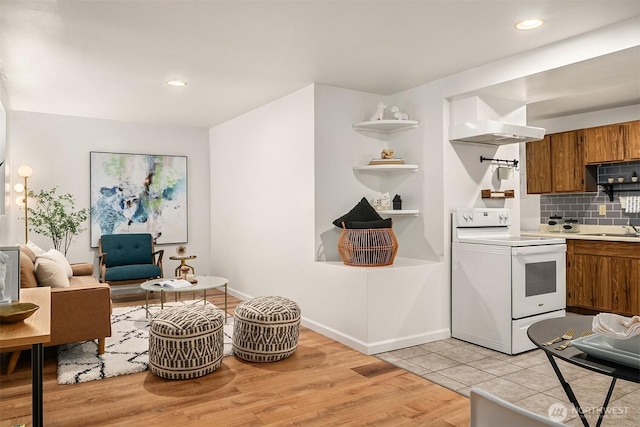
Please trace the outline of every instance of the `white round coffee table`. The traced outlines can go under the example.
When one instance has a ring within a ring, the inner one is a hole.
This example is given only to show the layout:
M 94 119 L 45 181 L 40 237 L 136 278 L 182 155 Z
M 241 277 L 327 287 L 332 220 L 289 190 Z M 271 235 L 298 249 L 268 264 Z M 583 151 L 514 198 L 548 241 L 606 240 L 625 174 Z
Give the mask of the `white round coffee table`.
M 145 303 L 146 317 L 148 317 L 149 312 L 148 308 L 149 294 L 151 292 L 161 292 L 161 309 L 164 309 L 164 303 L 165 293 L 175 293 L 177 298 L 180 292 L 190 292 L 203 291 L 203 300 L 205 305 L 207 290 L 211 289 L 224 287 L 224 302 L 225 322 L 226 324 L 227 310 L 227 289 L 228 279 L 223 277 L 215 276 L 204 276 L 196 276 L 197 283 L 195 283 L 188 287 L 174 289 L 160 286 L 159 283 L 171 279 L 163 278 L 153 279 L 141 283 L 140 287 L 146 291 L 146 299 Z

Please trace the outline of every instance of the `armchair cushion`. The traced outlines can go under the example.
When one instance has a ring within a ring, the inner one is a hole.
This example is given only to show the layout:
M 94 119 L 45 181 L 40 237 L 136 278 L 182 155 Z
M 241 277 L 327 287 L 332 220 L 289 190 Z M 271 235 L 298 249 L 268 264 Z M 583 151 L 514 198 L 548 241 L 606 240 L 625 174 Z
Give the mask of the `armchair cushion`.
M 133 265 L 114 266 L 106 270 L 105 275 L 105 282 L 145 279 L 156 277 L 161 277 L 161 268 L 154 264 L 137 264 Z

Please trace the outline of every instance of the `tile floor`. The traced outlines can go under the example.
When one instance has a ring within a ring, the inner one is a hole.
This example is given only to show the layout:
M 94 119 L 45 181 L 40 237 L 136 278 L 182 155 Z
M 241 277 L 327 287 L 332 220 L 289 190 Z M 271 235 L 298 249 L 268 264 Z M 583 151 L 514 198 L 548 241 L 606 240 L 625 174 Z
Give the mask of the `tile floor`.
M 582 426 L 581 421 L 569 402 L 548 360 L 542 351 L 538 349 L 512 356 L 478 346 L 453 338 L 379 354 L 379 358 L 468 397 L 471 387 L 478 387 L 526 409 L 546 416 L 550 405 L 561 402 L 568 410 L 564 423 L 571 426 Z M 591 425 L 596 425 L 597 416 L 592 411 L 599 411 L 608 390 L 610 378 L 558 360 L 559 366 L 565 378 L 569 383 L 583 408 Z M 640 425 L 640 384 L 618 379 L 602 425 L 621 427 Z

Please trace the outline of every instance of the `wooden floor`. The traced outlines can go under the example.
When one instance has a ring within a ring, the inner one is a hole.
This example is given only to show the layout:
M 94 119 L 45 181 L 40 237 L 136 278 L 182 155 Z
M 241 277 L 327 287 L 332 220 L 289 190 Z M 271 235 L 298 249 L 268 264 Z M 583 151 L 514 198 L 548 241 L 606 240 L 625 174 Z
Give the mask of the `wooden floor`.
M 192 380 L 169 381 L 146 372 L 73 385 L 58 385 L 56 375 L 56 357 L 54 348 L 45 350 L 44 384 L 44 426 L 111 426 L 115 425 L 142 426 L 208 425 L 225 426 L 308 425 L 443 426 L 469 426 L 469 400 L 465 397 L 391 365 L 372 356 L 367 356 L 305 328 L 301 328 L 299 347 L 290 358 L 274 363 L 248 363 L 232 357 L 225 357 L 220 368 L 207 376 Z M 0 374 L 0 427 L 31 423 L 31 394 L 29 352 L 23 352 L 15 373 L 10 376 Z M 139 305 L 142 300 L 116 301 L 113 306 Z M 214 295 L 208 299 L 219 307 L 223 305 L 222 295 Z M 240 300 L 230 297 L 230 313 Z M 2 355 L 3 370 L 7 359 Z

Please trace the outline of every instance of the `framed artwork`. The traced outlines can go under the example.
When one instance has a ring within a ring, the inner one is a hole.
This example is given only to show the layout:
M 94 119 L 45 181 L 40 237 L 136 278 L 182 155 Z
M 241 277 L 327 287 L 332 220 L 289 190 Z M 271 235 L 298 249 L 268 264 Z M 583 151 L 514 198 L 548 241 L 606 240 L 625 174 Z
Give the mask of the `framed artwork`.
M 90 230 L 92 247 L 97 247 L 100 236 L 104 234 L 135 233 L 150 233 L 157 244 L 187 243 L 188 237 L 187 159 L 183 156 L 90 152 L 90 163 L 91 192 L 90 196 L 91 210 L 91 219 Z
M 18 301 L 20 294 L 20 250 L 19 246 L 11 246 L 9 247 L 0 247 L 0 304 L 7 304 L 13 301 Z

